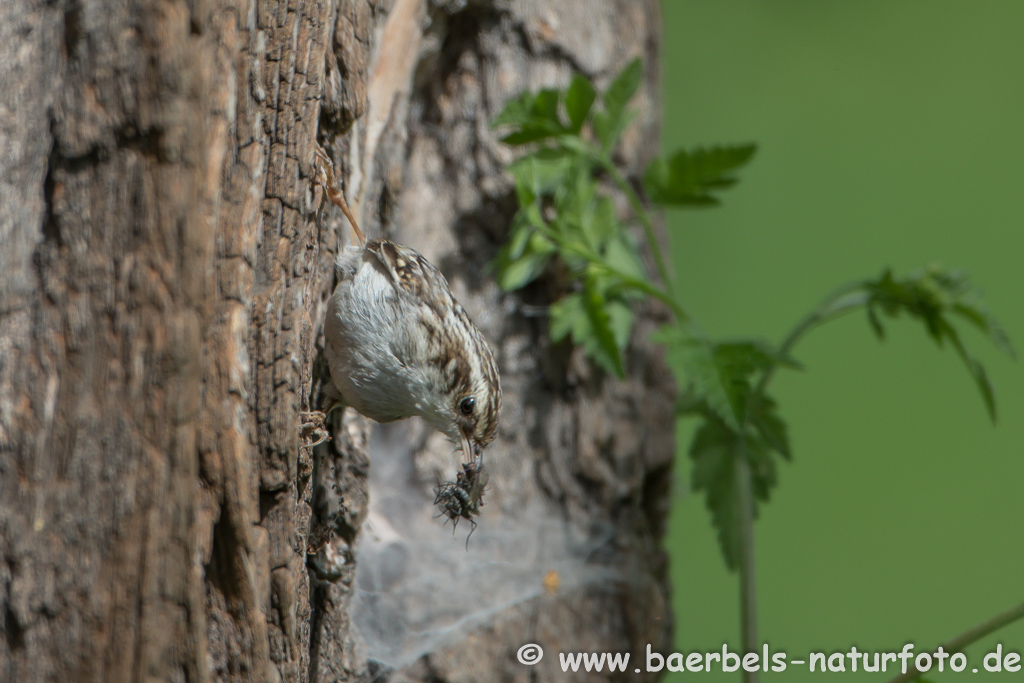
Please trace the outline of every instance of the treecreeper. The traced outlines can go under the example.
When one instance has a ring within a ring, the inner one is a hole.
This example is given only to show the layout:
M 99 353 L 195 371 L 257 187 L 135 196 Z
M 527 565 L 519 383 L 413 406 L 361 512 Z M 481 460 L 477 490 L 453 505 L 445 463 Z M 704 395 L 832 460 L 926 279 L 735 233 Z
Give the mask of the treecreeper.
M 453 294 L 443 274 L 416 250 L 385 239 L 366 239 L 351 212 L 338 185 L 329 155 L 316 145 L 318 180 L 330 200 L 341 209 L 351 224 L 358 243 L 342 249 L 335 264 L 339 283 L 328 302 L 325 324 L 325 351 L 332 383 L 341 399 L 332 407 L 350 406 L 362 415 L 383 423 L 418 416 L 450 439 L 472 462 L 465 465 L 455 481 L 439 486 L 436 503 L 450 520 L 469 519 L 478 512 L 484 487 L 483 450 L 496 436 L 501 404 L 500 380 L 492 349 Z

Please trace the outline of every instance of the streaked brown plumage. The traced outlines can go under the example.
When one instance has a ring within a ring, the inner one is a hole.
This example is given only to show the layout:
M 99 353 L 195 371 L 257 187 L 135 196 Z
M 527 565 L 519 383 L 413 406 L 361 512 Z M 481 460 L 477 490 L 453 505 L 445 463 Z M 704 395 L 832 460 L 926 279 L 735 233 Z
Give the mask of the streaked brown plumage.
M 329 302 L 325 325 L 326 353 L 333 382 L 345 403 L 375 421 L 386 422 L 419 415 L 478 460 L 482 450 L 495 438 L 501 405 L 500 381 L 491 348 L 455 297 L 441 272 L 417 251 L 388 240 L 376 239 L 343 250 L 336 262 L 339 283 Z M 335 184 L 329 160 L 319 151 L 327 194 L 356 225 Z

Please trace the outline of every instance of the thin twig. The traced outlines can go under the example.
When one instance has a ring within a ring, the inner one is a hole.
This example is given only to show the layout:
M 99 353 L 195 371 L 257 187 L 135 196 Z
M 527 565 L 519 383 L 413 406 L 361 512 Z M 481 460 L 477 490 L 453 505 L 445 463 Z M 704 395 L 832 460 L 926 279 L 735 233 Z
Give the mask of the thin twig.
M 988 620 L 941 645 L 944 650 L 951 654 L 961 651 L 968 646 L 998 630 L 1024 617 L 1024 602 Z M 923 674 L 913 665 L 907 672 L 892 679 L 889 683 L 909 683 Z

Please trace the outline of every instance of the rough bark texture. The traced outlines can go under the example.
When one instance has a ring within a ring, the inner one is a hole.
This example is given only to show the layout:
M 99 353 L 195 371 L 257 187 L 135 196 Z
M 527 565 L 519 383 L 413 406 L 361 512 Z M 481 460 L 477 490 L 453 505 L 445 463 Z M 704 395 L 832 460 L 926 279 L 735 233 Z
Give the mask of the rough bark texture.
M 664 646 L 670 626 L 661 540 L 673 446 L 668 375 L 645 342 L 653 311 L 635 334 L 626 383 L 604 379 L 568 348 L 549 346 L 544 318 L 524 315 L 523 303 L 544 307 L 556 293 L 553 280 L 516 296 L 501 295 L 480 267 L 503 241 L 515 206 L 502 167 L 510 158 L 486 125 L 507 98 L 524 89 L 564 83 L 574 69 L 605 80 L 633 56 L 643 55 L 649 68 L 638 119 L 623 145 L 622 163 L 636 173 L 656 141 L 657 3 L 624 0 L 469 2 L 410 0 L 6 0 L 0 4 L 0 474 L 0 681 L 366 681 L 381 674 L 357 645 L 350 618 L 360 528 L 368 512 L 369 424 L 349 412 L 336 424 L 334 441 L 310 450 L 300 417 L 321 377 L 319 334 L 344 224 L 334 212 L 317 213 L 322 195 L 311 184 L 313 140 L 319 138 L 334 156 L 348 196 L 369 235 L 390 235 L 422 251 L 447 274 L 457 295 L 497 348 L 506 401 L 498 443 L 489 450 L 493 510 L 510 515 L 527 500 L 541 500 L 575 524 L 610 530 L 595 559 L 619 577 L 596 589 L 554 590 L 495 617 L 475 633 L 388 675 L 395 681 L 561 680 L 554 651 L 641 651 Z M 515 661 L 517 647 L 539 642 L 553 654 L 531 670 Z M 412 445 L 418 472 L 430 472 L 428 452 L 446 448 L 423 435 Z M 310 534 L 330 539 L 309 555 Z

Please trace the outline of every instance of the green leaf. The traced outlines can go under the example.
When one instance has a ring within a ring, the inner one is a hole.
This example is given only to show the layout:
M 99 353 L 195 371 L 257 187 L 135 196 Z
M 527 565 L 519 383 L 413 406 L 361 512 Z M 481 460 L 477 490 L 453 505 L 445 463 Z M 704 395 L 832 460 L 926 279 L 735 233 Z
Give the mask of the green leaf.
M 543 122 L 560 128 L 564 128 L 560 119 L 558 111 L 558 105 L 560 97 L 559 91 L 554 89 L 543 89 L 536 95 L 532 112 L 534 120 L 539 123 Z
M 560 135 L 567 131 L 558 113 L 559 91 L 551 89 L 546 89 L 534 94 L 526 93 L 508 103 L 503 111 L 492 123 L 492 127 L 511 126 L 514 130 L 501 140 L 508 145 L 521 145 Z
M 612 325 L 611 317 L 605 307 L 606 301 L 593 283 L 588 278 L 584 283 L 584 302 L 593 333 L 585 340 L 581 340 L 591 357 L 606 370 L 620 378 L 624 377 L 625 373 L 620 351 Z
M 557 214 L 557 221 L 568 228 L 576 237 L 580 237 L 582 241 L 586 241 L 586 217 L 596 199 L 597 188 L 588 165 L 584 163 L 575 163 L 563 179 L 562 183 L 555 194 L 555 207 Z
M 533 231 L 527 220 L 523 220 L 524 216 L 521 211 L 516 217 L 511 236 L 505 246 L 508 254 L 511 259 L 517 259 L 521 257 L 525 251 L 533 234 Z
M 591 120 L 592 126 L 595 134 L 605 150 L 611 149 L 614 145 L 615 140 L 613 136 L 614 132 L 612 120 L 606 112 L 600 111 L 593 113 Z
M 529 92 L 524 92 L 517 97 L 508 101 L 502 111 L 491 123 L 491 128 L 495 128 L 503 126 L 520 126 L 527 122 L 531 119 L 531 112 L 534 105 L 535 95 Z
M 738 488 L 735 480 L 734 435 L 719 422 L 712 419 L 706 421 L 698 428 L 690 445 L 689 454 L 692 461 L 691 486 L 693 492 L 705 492 L 705 505 L 711 514 L 722 554 L 728 568 L 733 571 L 738 567 L 740 554 L 740 502 Z
M 748 422 L 755 429 L 766 446 L 775 451 L 788 460 L 791 460 L 792 456 L 789 443 L 787 426 L 778 414 L 777 405 L 773 399 L 766 395 L 758 395 L 753 397 L 749 403 Z
M 964 301 L 953 304 L 952 311 L 970 322 L 988 337 L 995 347 L 1011 358 L 1016 359 L 1016 353 L 1008 335 L 997 320 L 993 317 L 983 305 L 976 301 Z
M 571 335 L 572 341 L 582 346 L 587 355 L 598 365 L 610 373 L 623 378 L 624 372 L 620 348 L 625 346 L 632 321 L 632 312 L 623 311 L 619 302 L 607 302 L 589 278 L 584 278 L 584 291 L 568 294 L 550 307 L 550 337 L 553 342 L 558 342 Z
M 705 492 L 705 504 L 711 514 L 722 554 L 728 568 L 733 571 L 738 567 L 741 549 L 741 508 L 736 463 L 739 458 L 745 458 L 750 465 L 754 512 L 756 518 L 758 501 L 768 501 L 771 491 L 777 484 L 777 467 L 765 443 L 753 435 L 741 436 L 712 414 L 708 412 L 694 435 L 689 451 L 693 465 L 691 473 L 691 486 L 694 492 Z
M 975 359 L 971 358 L 965 358 L 968 369 L 978 388 L 981 394 L 990 418 L 994 424 L 997 420 L 997 410 L 995 401 L 994 390 L 988 377 L 983 365 Z
M 543 149 L 519 158 L 508 167 L 518 187 L 528 188 L 532 196 L 520 194 L 520 205 L 524 206 L 541 197 L 549 195 L 559 188 L 574 165 L 574 157 L 562 149 Z
M 582 296 L 579 292 L 568 294 L 558 301 L 552 304 L 549 309 L 550 329 L 550 339 L 554 342 L 559 342 L 571 335 L 574 340 L 583 338 L 589 333 L 590 327 Z
M 609 300 L 606 307 L 609 317 L 610 324 L 617 347 L 622 349 L 627 347 L 630 339 L 634 319 L 634 315 L 630 306 L 624 302 L 619 300 Z
M 594 132 L 601 145 L 601 150 L 608 155 L 615 147 L 622 133 L 635 117 L 635 112 L 627 111 L 616 118 L 612 118 L 605 112 L 595 112 L 592 116 L 591 121 Z
M 620 230 L 614 204 L 608 196 L 599 196 L 589 203 L 582 215 L 582 231 L 593 250 L 600 252 L 607 241 Z
M 613 127 L 621 119 L 625 107 L 636 92 L 641 82 L 643 71 L 643 66 L 641 58 L 636 58 L 627 64 L 624 68 L 613 80 L 609 85 L 603 96 L 604 109 L 608 116 Z
M 958 353 L 968 370 L 980 392 L 991 420 L 995 423 L 997 416 L 993 388 L 981 363 L 970 355 L 962 343 L 956 330 L 944 319 L 940 319 L 940 331 L 943 337 L 949 339 Z
M 718 205 L 719 201 L 710 192 L 727 188 L 735 184 L 736 179 L 731 173 L 749 161 L 757 147 L 752 144 L 741 145 L 713 147 L 709 149 L 698 148 L 690 152 L 683 150 L 678 151 L 667 161 L 658 158 L 648 167 L 643 180 L 645 191 L 653 202 L 668 206 L 689 206 L 694 207 Z
M 964 319 L 987 335 L 998 349 L 1014 357 L 1013 348 L 1004 330 L 984 307 L 976 290 L 971 287 L 968 276 L 962 271 L 944 269 L 938 266 L 932 266 L 925 270 L 914 273 L 898 281 L 888 269 L 876 280 L 865 283 L 864 288 L 868 295 L 867 309 L 869 322 L 881 338 L 883 331 L 879 313 L 895 318 L 904 313 L 920 320 L 925 326 L 927 333 L 941 346 L 947 342 L 954 346 L 979 390 L 990 418 L 996 420 L 996 407 L 993 389 L 983 366 L 968 352 L 952 322 L 953 316 Z
M 646 272 L 635 247 L 625 236 L 625 234 L 607 241 L 603 254 L 608 265 L 620 272 L 640 281 L 647 281 Z
M 596 98 L 596 90 L 589 80 L 578 73 L 573 78 L 565 94 L 565 106 L 569 121 L 569 130 L 574 133 L 579 133 Z
M 772 365 L 791 363 L 777 357 L 769 347 L 762 342 L 750 340 L 712 343 L 683 337 L 677 332 L 658 337 L 658 341 L 667 342 L 667 358 L 680 386 L 688 387 L 720 419 L 732 430 L 739 431 L 745 419 L 747 403 L 751 390 L 751 376 L 756 372 L 762 372 Z
M 530 229 L 527 225 L 523 224 L 516 229 L 511 240 L 502 247 L 495 260 L 497 284 L 504 290 L 509 291 L 519 289 L 535 279 L 544 269 L 556 249 L 550 240 Z
M 874 305 L 869 302 L 866 308 L 867 316 L 871 327 L 879 340 L 884 340 L 885 336 L 885 331 Z

